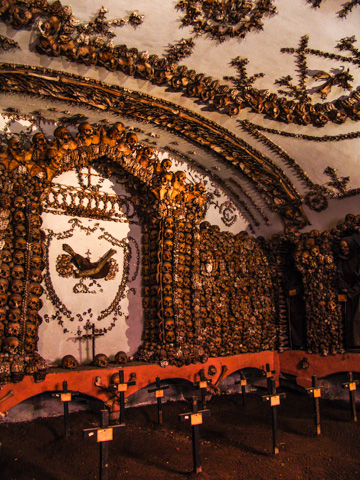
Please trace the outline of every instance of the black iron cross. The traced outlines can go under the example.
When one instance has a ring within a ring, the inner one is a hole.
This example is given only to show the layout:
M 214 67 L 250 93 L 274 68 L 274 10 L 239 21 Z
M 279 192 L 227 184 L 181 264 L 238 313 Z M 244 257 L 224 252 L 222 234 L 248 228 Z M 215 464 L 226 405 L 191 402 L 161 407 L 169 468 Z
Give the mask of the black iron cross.
M 90 334 L 86 334 L 80 337 L 80 339 L 92 339 L 92 360 L 94 360 L 95 356 L 95 341 L 97 337 L 102 336 L 105 334 L 103 333 L 95 333 L 95 325 L 93 322 L 92 327 L 92 333 Z
M 349 392 L 350 401 L 350 405 L 352 418 L 354 422 L 357 422 L 357 414 L 356 410 L 355 393 L 360 380 L 354 380 L 353 378 L 353 374 L 352 372 L 348 372 L 348 382 L 342 384 L 343 388 L 348 388 Z
M 83 430 L 83 437 L 88 438 L 96 435 L 97 440 L 100 444 L 100 480 L 109 480 L 109 447 L 108 442 L 113 440 L 113 435 L 114 431 L 119 432 L 125 430 L 125 425 L 115 425 L 109 426 L 109 410 L 101 410 L 101 425 L 102 426 Z
M 313 398 L 314 420 L 314 422 L 316 430 L 316 434 L 319 435 L 321 434 L 320 416 L 319 403 L 319 398 L 321 398 L 321 389 L 318 382 L 317 376 L 312 376 L 312 388 L 308 388 L 307 390 L 308 394 L 312 396 Z
M 151 393 L 155 392 L 157 401 L 158 417 L 158 424 L 162 425 L 163 423 L 162 399 L 164 395 L 164 390 L 168 389 L 170 385 L 162 385 L 161 387 L 160 381 L 160 377 L 156 377 L 156 387 L 151 389 L 148 389 L 148 392 Z
M 193 457 L 193 471 L 197 474 L 202 472 L 201 460 L 200 453 L 200 433 L 199 429 L 202 422 L 203 417 L 207 417 L 210 416 L 210 410 L 208 409 L 198 410 L 198 400 L 197 396 L 192 396 L 192 412 L 181 414 L 179 416 L 179 421 L 186 421 L 190 420 L 192 428 L 192 435 Z
M 208 384 L 206 379 L 204 375 L 200 375 L 200 381 L 196 382 L 193 384 L 195 388 L 200 390 L 201 395 L 202 409 L 206 409 L 206 397 L 208 388 Z
M 63 381 L 63 390 L 58 393 L 52 394 L 54 395 L 51 396 L 60 398 L 61 402 L 63 402 L 64 412 L 64 421 L 65 435 L 67 438 L 70 434 L 69 421 L 69 408 L 68 404 L 72 401 L 72 397 L 80 395 L 79 394 L 79 392 L 69 391 L 67 387 L 67 381 Z
M 277 412 L 277 408 L 280 404 L 280 399 L 286 397 L 286 393 L 276 393 L 276 385 L 275 380 L 268 378 L 268 395 L 262 396 L 262 401 L 269 401 L 272 408 L 272 418 L 273 440 L 273 454 L 279 454 L 278 430 Z
M 236 381 L 235 384 L 235 385 L 239 385 L 240 384 L 242 392 L 243 407 L 244 406 L 246 405 L 246 393 L 247 379 L 244 373 L 242 372 L 240 372 L 240 381 Z
M 120 407 L 120 424 L 124 424 L 125 422 L 125 392 L 127 391 L 128 387 L 136 384 L 136 381 L 131 381 L 125 382 L 124 379 L 124 370 L 120 368 L 119 373 L 119 383 L 115 383 L 111 385 L 108 387 L 109 391 L 115 392 L 114 391 L 119 393 L 119 398 L 118 402 Z

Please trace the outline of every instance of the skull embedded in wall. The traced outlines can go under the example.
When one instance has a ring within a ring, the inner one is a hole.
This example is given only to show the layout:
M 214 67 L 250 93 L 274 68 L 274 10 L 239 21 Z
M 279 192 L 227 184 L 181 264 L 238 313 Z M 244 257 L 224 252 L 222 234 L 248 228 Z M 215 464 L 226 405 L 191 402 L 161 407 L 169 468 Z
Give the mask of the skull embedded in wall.
M 21 237 L 16 237 L 14 241 L 14 248 L 17 250 L 26 250 L 26 245 L 27 243 L 24 237 L 20 236 Z
M 170 228 L 166 228 L 164 232 L 164 235 L 166 239 L 172 239 L 174 235 L 174 231 L 171 229 Z
M 40 310 L 42 307 L 42 302 L 36 295 L 32 294 L 31 293 L 28 297 L 28 307 L 33 310 Z
M 172 307 L 173 301 L 172 302 L 172 297 L 170 296 L 164 296 L 163 301 L 164 306 L 167 307 Z
M 173 295 L 172 294 L 172 286 L 168 284 L 166 285 L 165 285 L 163 289 L 164 295 L 169 296 Z
M 20 250 L 16 250 L 13 256 L 13 258 L 14 264 L 21 265 L 25 263 L 25 256 L 24 252 Z
M 29 293 L 36 295 L 40 297 L 43 293 L 44 290 L 42 286 L 38 283 L 32 282 L 29 286 Z
M 9 277 L 10 277 L 10 267 L 6 264 L 2 263 L 0 267 L 0 277 L 5 278 L 5 279 Z
M 9 322 L 6 328 L 6 335 L 10 337 L 17 337 L 20 333 L 20 327 L 21 329 L 20 323 L 16 322 Z
M 2 251 L 2 255 L 1 257 L 3 262 L 8 263 L 10 263 L 12 260 L 12 255 L 10 251 L 8 250 L 4 250 Z
M 26 231 L 26 227 L 24 225 L 20 224 L 19 224 L 15 226 L 14 233 L 16 237 L 26 237 L 27 232 Z
M 32 243 L 31 248 L 33 254 L 41 257 L 43 252 L 42 251 L 42 247 L 40 243 Z
M 42 275 L 41 270 L 32 268 L 30 270 L 30 280 L 35 283 L 41 283 L 42 279 Z
M 172 229 L 174 225 L 174 221 L 173 217 L 166 217 L 164 221 L 165 227 L 166 228 L 170 228 Z
M 37 337 L 37 326 L 29 323 L 29 324 L 26 325 L 26 336 L 32 338 L 33 338 Z
M 6 337 L 3 343 L 3 350 L 11 355 L 13 355 L 17 353 L 18 345 L 19 347 L 19 342 L 18 338 L 14 337 Z
M 0 293 L 6 293 L 8 290 L 9 286 L 9 282 L 4 278 L 0 278 Z
M 32 353 L 36 351 L 36 342 L 37 342 L 36 338 L 26 337 L 25 342 L 25 351 L 28 353 Z
M 166 239 L 164 242 L 164 250 L 169 250 L 170 252 L 173 248 L 173 241 L 170 239 Z
M 21 295 L 17 294 L 11 294 L 9 298 L 9 302 L 8 302 L 11 309 L 20 309 L 22 304 L 22 299 Z
M 26 204 L 25 199 L 23 196 L 16 196 L 13 202 L 14 207 L 18 209 L 22 209 L 25 208 Z
M 12 322 L 16 322 L 20 321 L 21 316 L 21 312 L 20 309 L 16 308 L 15 309 L 11 309 L 7 311 L 7 316 L 8 320 Z
M 167 342 L 172 343 L 175 341 L 175 335 L 174 331 L 170 330 L 168 330 L 167 332 L 166 330 L 165 338 Z
M 34 324 L 39 325 L 42 323 L 42 319 L 38 313 L 38 311 L 36 310 L 27 309 L 27 321 Z
M 11 273 L 12 278 L 15 279 L 21 280 L 25 277 L 25 273 L 24 268 L 20 265 L 15 265 L 12 270 Z
M 6 308 L 4 307 L 0 307 L 0 323 L 4 322 L 6 319 Z
M 171 331 L 175 329 L 175 324 L 174 319 L 170 317 L 165 320 L 165 330 L 167 331 Z
M 24 283 L 20 280 L 13 280 L 11 283 L 11 292 L 15 293 L 19 293 L 19 294 L 23 293 L 24 289 Z
M 67 369 L 75 369 L 78 365 L 78 363 L 76 359 L 71 355 L 67 355 L 63 357 L 62 360 L 61 364 L 62 368 Z
M 65 127 L 59 126 L 61 127 L 57 127 L 54 131 L 54 136 L 56 140 L 57 145 L 60 147 L 65 144 L 71 140 L 72 140 L 72 137 L 68 129 Z
M 94 365 L 100 368 L 104 368 L 108 366 L 109 361 L 108 357 L 104 354 L 100 354 L 102 353 L 96 355 L 93 361 Z
M 172 275 L 168 273 L 165 273 L 163 276 L 163 283 L 166 284 L 171 284 L 172 282 Z
M 7 294 L 0 293 L 0 307 L 5 307 L 5 306 L 7 303 L 8 298 Z

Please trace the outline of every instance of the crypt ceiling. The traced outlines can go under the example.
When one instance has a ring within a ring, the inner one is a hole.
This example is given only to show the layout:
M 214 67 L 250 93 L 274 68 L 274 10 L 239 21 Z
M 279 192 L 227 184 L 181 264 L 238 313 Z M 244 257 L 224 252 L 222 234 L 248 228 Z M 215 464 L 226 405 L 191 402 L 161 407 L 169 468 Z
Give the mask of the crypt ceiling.
M 90 3 L 74 0 L 62 3 L 49 0 L 0 0 L 0 94 L 3 119 L 2 144 L 12 136 L 34 133 L 48 124 L 60 124 L 74 128 L 84 120 L 98 125 L 120 121 L 137 132 L 139 141 L 186 163 L 223 189 L 242 214 L 243 222 L 253 234 L 268 236 L 290 224 L 305 230 L 330 228 L 347 213 L 360 213 L 357 200 L 360 190 L 360 51 L 359 36 L 360 2 L 336 0 L 188 0 L 126 1 L 94 0 Z

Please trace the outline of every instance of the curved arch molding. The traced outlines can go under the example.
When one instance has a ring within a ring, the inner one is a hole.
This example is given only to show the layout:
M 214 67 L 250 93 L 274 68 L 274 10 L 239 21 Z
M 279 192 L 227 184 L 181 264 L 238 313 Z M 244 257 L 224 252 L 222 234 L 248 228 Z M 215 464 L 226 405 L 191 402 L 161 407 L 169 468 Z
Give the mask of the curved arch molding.
M 302 201 L 301 196 L 284 172 L 270 159 L 224 128 L 209 120 L 178 105 L 137 92 L 74 75 L 43 68 L 5 64 L 0 64 L 0 92 L 34 96 L 54 101 L 58 100 L 71 104 L 114 113 L 142 122 L 153 124 L 174 134 L 179 135 L 199 146 L 208 150 L 224 162 L 236 168 L 241 176 L 247 180 L 261 197 L 271 211 L 279 213 L 284 222 L 301 228 L 310 223 L 301 207 Z

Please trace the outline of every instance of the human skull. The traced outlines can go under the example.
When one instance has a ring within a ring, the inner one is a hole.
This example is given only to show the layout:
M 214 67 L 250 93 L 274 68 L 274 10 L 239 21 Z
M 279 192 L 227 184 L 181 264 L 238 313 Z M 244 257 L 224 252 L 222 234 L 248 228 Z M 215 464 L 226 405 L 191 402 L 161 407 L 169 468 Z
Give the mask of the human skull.
M 31 248 L 33 254 L 41 257 L 42 255 L 42 247 L 40 243 L 32 243 Z
M 131 133 L 131 132 L 126 135 L 126 140 L 130 147 L 133 148 L 137 144 L 138 140 L 137 135 L 135 133 Z
M 21 317 L 21 313 L 20 309 L 16 308 L 17 309 L 12 309 L 8 310 L 7 315 L 8 320 L 12 322 L 17 322 L 19 321 Z
M 25 208 L 26 204 L 25 199 L 23 196 L 16 196 L 13 202 L 14 207 L 18 209 L 22 209 Z
M 10 276 L 10 267 L 6 264 L 2 263 L 0 267 L 0 277 L 5 278 L 11 277 Z
M 123 364 L 127 363 L 128 359 L 126 353 L 124 351 L 120 351 L 116 353 L 115 358 L 115 362 L 118 364 Z
M 0 324 L 6 320 L 6 308 L 2 307 L 0 309 Z
M 22 281 L 20 280 L 13 280 L 11 283 L 11 292 L 15 293 L 19 293 L 19 294 L 23 293 L 24 289 L 24 285 Z
M 79 123 L 78 130 L 81 136 L 88 138 L 89 138 L 93 137 L 93 133 L 94 133 L 92 126 L 88 123 L 86 122 L 84 122 L 80 124 Z
M 164 234 L 165 238 L 168 239 L 172 239 L 174 234 L 174 231 L 172 229 L 168 228 L 166 228 Z
M 14 245 L 15 249 L 20 250 L 26 250 L 27 243 L 24 237 L 20 236 L 21 237 L 16 237 L 14 241 Z
M 22 299 L 21 295 L 17 294 L 11 294 L 9 298 L 9 302 L 8 302 L 11 309 L 14 309 L 21 308 L 22 303 Z
M 26 336 L 25 343 L 25 351 L 28 353 L 33 353 L 36 349 L 36 345 L 37 341 L 35 338 L 27 337 Z
M 108 357 L 104 354 L 100 354 L 102 353 L 96 355 L 93 361 L 94 365 L 100 368 L 104 368 L 108 366 L 109 361 Z
M 164 296 L 163 301 L 165 307 L 171 307 L 173 303 L 172 298 L 171 296 Z
M 166 331 L 170 331 L 175 329 L 175 324 L 174 319 L 170 317 L 165 320 L 165 329 Z
M 13 256 L 13 262 L 18 265 L 21 265 L 25 263 L 25 256 L 24 252 L 20 250 L 16 250 Z
M 163 283 L 166 284 L 171 284 L 172 282 L 172 275 L 168 273 L 165 273 L 163 276 Z
M 16 322 L 11 322 L 10 324 L 9 322 L 6 328 L 6 335 L 12 337 L 17 337 L 20 333 L 20 327 L 21 329 L 20 323 Z
M 41 257 L 36 255 L 32 255 L 31 260 L 31 267 L 37 269 L 42 270 L 43 266 L 43 261 Z
M 120 139 L 123 134 L 125 127 L 123 123 L 119 122 L 116 122 L 111 128 L 109 134 L 110 137 L 116 139 Z
M 163 289 L 163 291 L 166 297 L 167 296 L 171 296 L 172 294 L 172 286 L 170 285 L 165 285 Z
M 173 317 L 174 313 L 173 309 L 170 307 L 166 307 L 164 310 L 164 316 L 167 317 Z
M 17 223 L 24 223 L 25 221 L 25 215 L 23 211 L 21 210 L 16 210 L 13 216 L 13 220 Z
M 37 310 L 28 309 L 27 312 L 27 318 L 28 322 L 35 324 L 39 324 L 38 325 L 42 323 L 42 320 Z
M 28 305 L 30 309 L 35 310 L 40 310 L 42 306 L 42 302 L 36 295 L 32 294 L 28 296 Z
M 42 279 L 42 274 L 40 270 L 39 269 L 31 268 L 30 271 L 30 277 L 31 281 L 37 283 L 41 283 Z
M 32 226 L 33 227 L 37 228 L 41 227 L 42 223 L 42 220 L 40 216 L 38 215 L 33 214 L 30 218 L 30 223 Z
M 14 337 L 6 337 L 3 343 L 3 350 L 11 355 L 13 355 L 17 353 L 19 342 L 18 338 Z
M 7 294 L 0 293 L 0 307 L 5 307 L 5 306 L 7 303 L 8 298 Z
M 171 251 L 173 247 L 173 241 L 170 239 L 166 239 L 164 242 L 164 250 L 166 250 Z
M 171 273 L 172 271 L 172 264 L 168 262 L 165 262 L 163 265 L 163 269 L 162 269 L 164 273 Z
M 167 342 L 172 343 L 175 341 L 175 335 L 174 331 L 170 330 L 168 331 L 166 331 L 165 338 Z
M 22 144 L 21 144 L 20 140 L 16 137 L 11 137 L 13 138 L 9 139 L 7 143 L 8 149 L 16 154 L 20 154 L 23 150 Z
M 20 237 L 26 237 L 27 231 L 26 233 L 26 228 L 23 224 L 19 224 L 15 226 L 14 232 L 15 236 Z
M 25 277 L 25 273 L 24 268 L 20 265 L 15 265 L 12 270 L 11 272 L 11 276 L 12 278 L 21 280 L 22 279 Z
M 40 132 L 38 132 L 32 136 L 32 144 L 39 149 L 43 150 L 47 144 L 47 140 L 44 134 Z
M 43 293 L 44 289 L 43 288 L 39 283 L 31 282 L 29 286 L 29 293 L 35 294 L 36 295 L 40 297 Z
M 70 355 L 67 355 L 63 357 L 61 363 L 62 368 L 67 369 L 75 369 L 78 365 L 78 363 L 74 356 Z
M 29 337 L 33 338 L 37 337 L 37 326 L 33 324 L 27 324 L 26 327 L 26 336 Z
M 9 286 L 9 282 L 4 278 L 0 278 L 0 293 L 6 293 L 8 290 Z
M 54 136 L 58 145 L 61 146 L 68 142 L 72 139 L 72 137 L 69 131 L 66 127 L 60 126 L 54 130 Z
M 174 220 L 173 217 L 166 217 L 164 221 L 165 227 L 168 228 L 173 228 L 174 224 Z
M 2 255 L 1 257 L 3 262 L 8 263 L 10 263 L 12 260 L 12 255 L 10 251 L 6 249 L 4 250 L 2 250 Z

